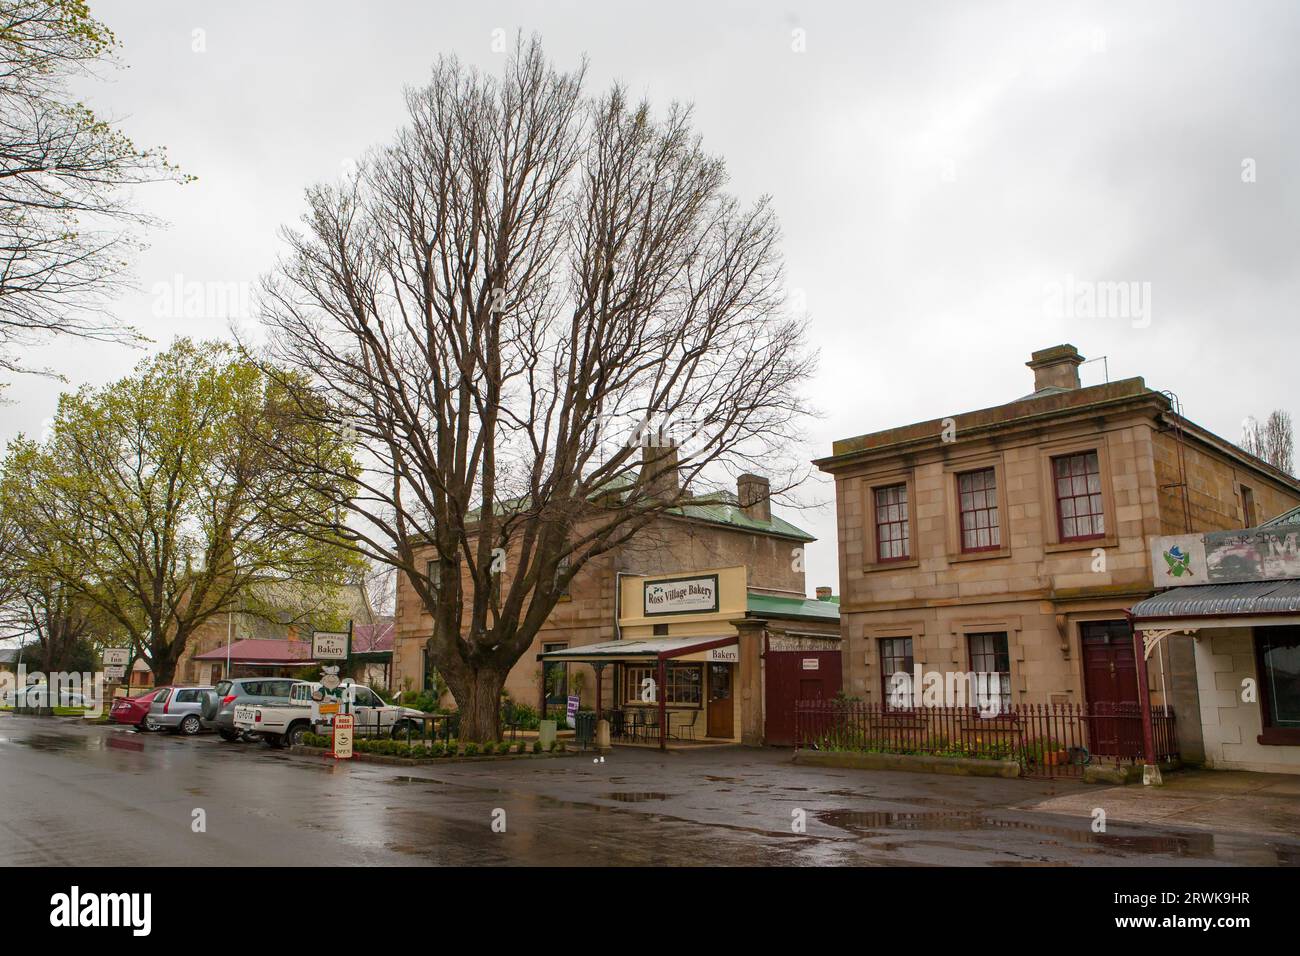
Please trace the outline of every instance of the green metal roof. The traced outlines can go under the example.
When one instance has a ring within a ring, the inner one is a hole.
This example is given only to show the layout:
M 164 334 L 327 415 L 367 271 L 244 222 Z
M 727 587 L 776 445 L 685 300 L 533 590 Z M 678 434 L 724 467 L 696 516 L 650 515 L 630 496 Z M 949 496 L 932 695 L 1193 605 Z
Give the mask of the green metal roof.
M 750 518 L 740 509 L 735 495 L 728 491 L 716 491 L 702 496 L 693 502 L 666 512 L 693 520 L 703 521 L 810 542 L 816 540 L 814 536 L 774 514 L 769 521 L 761 521 Z
M 838 622 L 840 618 L 840 610 L 837 596 L 828 601 L 806 598 L 786 597 L 750 592 L 747 596 L 747 614 L 751 616 L 796 617 L 832 622 Z

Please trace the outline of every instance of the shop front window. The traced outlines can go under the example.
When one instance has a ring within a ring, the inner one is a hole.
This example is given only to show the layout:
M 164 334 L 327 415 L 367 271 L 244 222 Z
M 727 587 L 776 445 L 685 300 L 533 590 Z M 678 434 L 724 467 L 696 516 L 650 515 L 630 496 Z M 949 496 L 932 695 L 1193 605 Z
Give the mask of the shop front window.
M 1263 719 L 1263 743 L 1281 743 L 1300 744 L 1300 626 L 1264 627 L 1255 629 L 1259 673 L 1262 689 L 1260 700 Z
M 664 702 L 671 705 L 698 706 L 702 705 L 703 667 L 697 664 L 670 664 L 667 668 L 665 678 L 666 683 Z M 657 666 L 627 666 L 624 675 L 624 701 L 630 704 L 657 703 L 659 698 L 654 691 L 657 680 Z

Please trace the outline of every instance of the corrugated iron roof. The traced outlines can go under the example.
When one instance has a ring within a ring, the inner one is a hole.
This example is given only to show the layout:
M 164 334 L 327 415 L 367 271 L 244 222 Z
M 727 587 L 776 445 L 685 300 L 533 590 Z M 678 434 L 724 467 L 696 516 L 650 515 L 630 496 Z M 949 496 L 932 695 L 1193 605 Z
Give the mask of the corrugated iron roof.
M 788 597 L 749 592 L 747 596 L 747 611 L 750 616 L 806 618 L 838 622 L 840 618 L 838 599 L 831 601 L 824 601 L 816 599 Z
M 1285 524 L 1300 524 L 1300 506 L 1299 506 L 1281 514 L 1263 523 L 1262 527 L 1272 527 Z
M 1290 613 L 1300 613 L 1300 580 L 1285 579 L 1272 581 L 1193 586 L 1173 588 L 1144 600 L 1133 606 L 1130 611 L 1135 619 L 1147 619 Z

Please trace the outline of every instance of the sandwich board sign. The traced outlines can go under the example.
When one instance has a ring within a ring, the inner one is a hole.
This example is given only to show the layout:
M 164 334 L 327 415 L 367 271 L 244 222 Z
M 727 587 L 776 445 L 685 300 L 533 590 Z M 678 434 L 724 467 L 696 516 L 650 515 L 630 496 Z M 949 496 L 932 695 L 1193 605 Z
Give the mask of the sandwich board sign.
M 350 714 L 336 714 L 333 720 L 332 756 L 337 759 L 352 759 L 353 753 L 354 717 Z
M 566 726 L 571 727 L 576 727 L 576 717 L 579 707 L 580 697 L 573 695 L 567 697 L 566 718 Z
M 317 631 L 313 633 L 312 644 L 312 658 L 316 661 L 343 661 L 347 659 L 349 650 L 350 636 L 348 631 L 334 632 Z

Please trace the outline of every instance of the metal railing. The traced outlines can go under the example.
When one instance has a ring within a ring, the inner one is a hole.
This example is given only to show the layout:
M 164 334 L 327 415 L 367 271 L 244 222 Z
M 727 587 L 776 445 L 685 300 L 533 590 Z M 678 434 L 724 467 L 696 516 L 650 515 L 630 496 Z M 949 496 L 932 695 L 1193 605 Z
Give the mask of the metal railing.
M 1018 705 L 992 716 L 983 716 L 977 707 L 922 707 L 899 709 L 865 702 L 812 700 L 795 702 L 796 748 L 836 751 L 908 754 L 1018 761 L 1024 776 L 1080 776 L 1087 764 L 1134 764 L 1143 761 L 1142 715 L 1137 704 L 1068 704 Z M 1179 757 L 1173 709 L 1152 706 L 1152 727 L 1156 758 L 1162 763 Z

